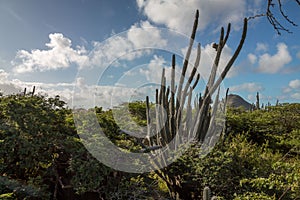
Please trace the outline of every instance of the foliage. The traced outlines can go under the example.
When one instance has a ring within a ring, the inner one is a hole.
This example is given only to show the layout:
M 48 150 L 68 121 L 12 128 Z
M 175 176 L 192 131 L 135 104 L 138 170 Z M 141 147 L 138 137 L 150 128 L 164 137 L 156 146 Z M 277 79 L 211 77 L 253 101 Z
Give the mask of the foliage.
M 136 190 L 128 191 L 128 184 L 129 182 L 137 188 L 142 188 L 142 179 L 137 179 L 140 181 L 132 181 L 136 175 L 124 174 L 109 168 L 100 163 L 86 150 L 76 132 L 72 111 L 66 107 L 64 102 L 60 100 L 58 96 L 54 98 L 47 98 L 43 96 L 33 95 L 12 95 L 0 97 L 0 172 L 1 176 L 0 181 L 0 190 L 1 198 L 24 199 L 63 199 L 86 198 L 111 198 L 115 195 L 112 191 L 116 193 L 127 193 L 129 197 Z M 125 133 L 120 133 L 120 129 L 115 122 L 112 114 L 112 110 L 104 111 L 100 108 L 96 108 L 95 111 L 100 125 L 107 136 L 118 145 L 130 150 L 136 150 L 137 146 L 132 141 Z M 150 191 L 155 191 L 153 187 Z
M 248 139 L 258 144 L 262 144 L 268 141 L 271 149 L 278 150 L 285 152 L 285 153 L 289 150 L 291 145 L 287 144 L 294 140 L 290 137 L 297 137 L 297 134 L 290 133 L 299 129 L 300 129 L 300 104 L 284 104 L 286 105 L 270 106 L 263 110 L 256 110 L 251 112 L 245 111 L 241 109 L 237 109 L 229 108 L 227 114 L 227 134 L 233 135 L 238 134 L 244 132 L 248 132 Z
M 33 96 L 33 97 L 17 95 L 11 95 L 0 99 L 1 106 L 0 107 L 1 122 L 0 134 L 1 144 L 0 155 L 1 159 L 0 174 L 6 177 L 24 182 L 33 188 L 39 193 L 43 193 L 44 198 L 49 197 L 49 183 L 53 182 L 55 161 L 59 159 L 59 154 L 65 150 L 63 142 L 75 133 L 66 125 L 64 113 L 70 112 L 64 107 L 65 103 L 60 101 L 58 97 L 45 99 L 43 96 Z M 16 188 L 8 188 L 18 193 L 19 190 L 13 190 Z
M 274 107 L 269 107 L 268 110 L 258 110 L 251 112 L 239 109 L 229 109 L 227 116 L 228 116 L 226 137 L 218 143 L 216 147 L 205 157 L 201 157 L 201 148 L 195 145 L 173 164 L 168 167 L 170 176 L 174 176 L 179 183 L 180 189 L 185 191 L 186 199 L 200 199 L 202 194 L 202 188 L 209 186 L 212 190 L 214 195 L 221 199 L 277 199 L 281 197 L 284 199 L 294 199 L 300 196 L 299 191 L 299 174 L 300 152 L 299 144 L 300 140 L 299 129 L 299 104 L 287 104 Z M 283 126 L 283 122 L 288 126 Z
M 0 183 L 0 199 L 77 199 L 81 198 L 96 199 L 167 199 L 168 188 L 165 181 L 155 173 L 148 173 L 140 175 L 123 173 L 109 168 L 100 163 L 85 149 L 76 133 L 72 113 L 58 97 L 48 98 L 41 96 L 30 96 L 13 95 L 0 97 L 0 170 L 1 174 Z M 239 109 L 228 109 L 227 116 L 227 131 L 224 137 L 206 157 L 201 156 L 202 148 L 196 144 L 174 163 L 168 166 L 168 172 L 178 183 L 178 189 L 185 193 L 184 199 L 202 199 L 203 189 L 208 185 L 211 189 L 211 193 L 219 199 L 295 199 L 300 197 L 300 145 L 299 104 L 284 104 L 250 112 Z M 127 150 L 136 151 L 141 148 L 134 139 L 121 131 L 113 116 L 114 110 L 105 111 L 100 108 L 96 108 L 96 116 L 105 133 L 114 143 Z M 143 124 L 146 120 L 141 114 L 145 107 L 145 102 L 135 102 L 132 111 Z

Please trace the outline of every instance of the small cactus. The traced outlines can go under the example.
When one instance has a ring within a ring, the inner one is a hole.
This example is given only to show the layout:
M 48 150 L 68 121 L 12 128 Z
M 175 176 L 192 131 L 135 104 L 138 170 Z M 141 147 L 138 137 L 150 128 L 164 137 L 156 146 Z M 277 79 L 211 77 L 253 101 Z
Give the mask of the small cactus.
M 211 191 L 209 187 L 207 185 L 203 190 L 203 200 L 215 200 L 219 199 L 215 196 L 211 197 Z
M 211 200 L 211 192 L 210 188 L 206 186 L 203 190 L 203 200 Z

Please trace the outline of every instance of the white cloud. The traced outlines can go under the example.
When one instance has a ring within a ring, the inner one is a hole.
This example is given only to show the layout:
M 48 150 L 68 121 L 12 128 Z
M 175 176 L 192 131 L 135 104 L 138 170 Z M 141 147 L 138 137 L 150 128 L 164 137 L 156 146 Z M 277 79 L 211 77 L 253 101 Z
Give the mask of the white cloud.
M 259 93 L 259 98 L 261 103 L 265 103 L 265 104 L 269 102 L 275 101 L 279 98 L 272 96 L 264 95 L 263 93 Z M 256 100 L 256 94 L 249 94 L 247 97 L 248 100 L 249 98 L 250 102 L 254 102 L 252 103 L 256 102 L 257 98 Z M 281 100 L 283 99 L 278 99 Z
M 167 44 L 167 40 L 163 38 L 159 29 L 153 26 L 147 21 L 142 21 L 131 26 L 129 30 L 127 31 L 111 37 L 105 41 L 101 42 L 96 41 L 92 43 L 93 48 L 91 50 L 87 50 L 84 46 L 78 46 L 73 49 L 71 40 L 60 33 L 49 34 L 50 42 L 45 44 L 48 49 L 44 50 L 36 49 L 30 51 L 22 50 L 18 51 L 16 57 L 12 62 L 14 72 L 19 73 L 23 73 L 36 71 L 59 70 L 57 69 L 69 68 L 72 64 L 76 64 L 81 69 L 87 67 L 98 67 L 105 68 L 113 61 L 120 59 L 127 60 L 131 60 L 151 52 L 151 48 L 164 48 Z
M 120 36 L 115 36 L 104 42 L 94 42 L 93 45 L 93 49 L 90 54 L 89 57 L 90 57 L 90 61 L 89 62 L 91 66 L 96 65 L 97 67 L 104 68 L 104 67 L 109 65 L 111 61 L 112 61 L 122 56 L 126 55 L 133 47 L 132 43 L 125 38 Z
M 74 101 L 74 106 L 87 108 L 88 107 L 93 107 L 97 103 L 102 103 L 98 105 L 107 108 L 112 105 L 112 95 L 119 98 L 115 98 L 114 105 L 121 102 L 121 100 L 127 100 L 127 96 L 134 93 L 130 93 L 130 89 L 110 86 L 91 86 L 87 85 L 82 77 L 78 77 L 74 82 L 68 83 L 52 83 L 32 82 L 22 81 L 18 79 L 9 80 L 7 79 L 4 80 L 3 77 L 6 77 L 6 73 L 3 72 L 3 70 L 0 70 L 0 75 L 1 79 L 0 86 L 0 92 L 2 92 L 6 95 L 19 93 L 23 92 L 24 88 L 27 88 L 27 92 L 30 92 L 34 85 L 36 89 L 36 93 L 45 95 L 49 97 L 53 97 L 59 95 L 63 101 L 65 101 L 69 107 L 72 107 Z M 97 102 L 95 102 L 95 95 L 102 98 L 97 98 Z M 76 87 L 75 91 L 74 89 L 75 85 Z
M 153 26 L 147 21 L 142 21 L 139 23 L 137 23 L 131 26 L 129 30 L 120 34 L 115 35 L 103 42 L 94 42 L 92 47 L 94 47 L 89 56 L 90 60 L 89 65 L 94 66 L 92 65 L 102 68 L 108 67 L 111 62 L 117 59 L 129 60 L 129 61 L 142 56 L 150 53 L 152 48 L 164 48 L 167 44 L 167 40 L 162 36 L 161 31 L 157 28 Z
M 249 53 L 248 56 L 248 60 L 249 60 L 251 64 L 255 64 L 257 60 L 257 56 L 251 53 Z
M 37 71 L 58 70 L 56 69 L 68 68 L 73 63 L 80 65 L 83 65 L 87 60 L 86 52 L 83 47 L 79 47 L 76 49 L 72 48 L 72 44 L 70 39 L 66 38 L 63 34 L 59 33 L 52 33 L 54 34 L 49 34 L 50 42 L 45 45 L 50 49 L 45 50 L 41 50 L 37 49 L 31 50 L 30 52 L 25 50 L 19 50 L 14 61 L 11 62 L 14 67 L 14 72 L 19 73 L 23 73 Z
M 236 27 L 239 27 L 235 25 L 241 23 L 248 12 L 252 13 L 255 8 L 253 7 L 259 7 L 260 1 L 256 4 L 246 5 L 246 0 L 212 0 L 208 1 L 196 0 L 174 0 L 170 1 L 158 0 L 137 0 L 137 5 L 140 11 L 148 17 L 152 21 L 156 23 L 165 25 L 169 28 L 174 29 L 183 33 L 189 34 L 192 28 L 192 25 L 196 9 L 199 9 L 199 26 L 201 30 L 202 30 L 212 23 L 215 24 L 225 26 L 230 22 Z
M 75 88 L 72 98 L 72 105 L 70 102 L 69 104 L 77 108 L 88 108 L 92 107 L 96 105 L 105 108 L 111 108 L 120 104 L 130 102 L 134 99 L 144 100 L 146 94 L 141 90 L 136 88 L 128 87 L 125 85 L 118 84 L 114 86 L 92 85 L 86 85 L 84 77 L 78 77 L 74 84 Z
M 206 78 L 208 78 L 211 72 L 211 69 L 213 65 L 214 60 L 216 53 L 216 51 L 212 46 L 213 43 L 205 45 L 202 49 L 201 52 L 200 68 L 199 70 L 200 74 Z M 217 73 L 219 76 L 224 69 L 228 62 L 232 56 L 232 49 L 227 45 L 225 45 L 221 56 Z M 234 77 L 238 72 L 238 68 L 234 66 L 232 66 L 226 77 L 229 78 Z M 196 51 L 195 49 L 193 59 L 191 60 L 194 60 L 196 56 Z
M 263 86 L 262 85 L 258 83 L 251 82 L 249 83 L 244 83 L 240 85 L 237 85 L 230 87 L 230 91 L 235 92 L 242 91 L 251 92 L 249 93 L 258 92 L 264 90 Z
M 293 90 L 289 87 L 284 87 L 282 90 L 282 92 L 286 94 L 287 93 L 289 93 Z
M 296 80 L 291 80 L 288 85 L 288 86 L 282 88 L 282 98 L 283 96 L 285 100 L 288 99 L 290 100 L 290 98 L 297 100 L 300 100 L 300 80 L 298 79 L 294 79 Z
M 135 24 L 128 30 L 127 35 L 128 40 L 133 44 L 134 48 L 138 49 L 140 48 L 144 48 L 148 46 L 152 47 L 155 46 L 166 46 L 167 42 L 166 40 L 162 39 L 161 32 L 159 29 L 151 25 L 149 21 L 141 21 L 140 24 Z
M 167 63 L 165 59 L 160 56 L 154 55 L 153 59 L 147 64 L 147 68 L 140 69 L 139 73 L 145 76 L 147 80 L 156 83 L 160 84 L 162 68 L 165 68 L 165 73 L 167 80 L 167 82 L 170 81 L 171 69 L 171 63 Z M 208 44 L 201 48 L 201 55 L 200 64 L 197 73 L 201 73 L 200 74 L 201 79 L 207 82 L 211 71 L 216 53 L 215 49 L 212 48 L 212 44 Z M 220 60 L 219 66 L 216 79 L 217 79 L 220 74 L 231 57 L 233 51 L 226 45 Z M 197 50 L 193 47 L 189 63 L 186 74 L 187 74 L 186 78 L 187 80 L 193 68 L 195 62 Z M 180 81 L 178 79 L 180 76 L 183 63 L 184 60 L 179 59 L 176 56 L 176 66 L 175 71 L 176 81 Z M 230 78 L 234 76 L 238 73 L 238 67 L 233 66 L 226 76 Z M 181 55 L 185 55 L 187 47 L 181 49 Z
M 259 57 L 259 64 L 258 71 L 264 73 L 275 73 L 279 72 L 282 68 L 292 60 L 292 58 L 289 53 L 287 45 L 286 45 L 283 43 L 279 43 L 277 46 L 277 53 L 273 55 L 271 55 L 267 53 L 264 54 Z
M 147 81 L 160 84 L 162 68 L 165 68 L 165 73 L 168 81 L 170 81 L 171 69 L 171 64 L 166 62 L 163 57 L 154 55 L 152 60 L 147 64 L 147 68 L 143 68 L 139 70 L 140 74 L 146 77 Z M 207 81 L 209 77 L 216 53 L 215 49 L 212 48 L 212 44 L 208 44 L 201 48 L 201 56 L 200 65 L 198 69 L 198 73 L 200 73 L 202 80 Z M 232 54 L 232 50 L 226 45 L 220 60 L 219 68 L 217 74 L 217 78 L 225 67 Z M 196 52 L 197 54 L 196 48 L 193 48 L 186 74 L 187 74 L 187 79 L 191 72 L 196 58 Z M 176 80 L 174 81 L 178 81 L 179 76 L 180 77 L 182 65 L 184 63 L 179 63 L 177 56 L 176 67 Z M 234 65 L 227 75 L 227 77 L 232 77 L 236 75 L 238 70 Z M 181 49 L 183 55 L 184 55 L 188 47 Z
M 50 83 L 34 82 L 22 81 L 18 79 L 10 79 L 10 74 L 2 69 L 0 69 L 0 90 L 4 95 L 17 94 L 24 91 L 25 87 L 27 90 L 27 92 L 30 92 L 34 85 L 36 88 L 36 93 L 40 93 L 47 96 L 52 97 L 57 96 L 55 95 L 60 95 L 62 100 L 66 101 L 69 105 L 71 105 L 74 83 Z
M 257 43 L 256 46 L 256 51 L 264 51 L 264 52 L 268 50 L 268 45 L 264 43 Z
M 167 66 L 167 62 L 165 61 L 163 57 L 155 55 L 154 56 L 152 60 L 151 60 L 146 69 L 140 69 L 139 72 L 146 77 L 147 81 L 155 83 L 159 83 L 161 82 L 162 70 L 164 67 L 166 70 L 166 77 L 170 78 L 169 77 L 170 72 L 170 68 L 171 67 Z
M 2 83 L 4 82 L 0 83 L 0 93 L 2 93 L 6 95 L 7 94 L 15 94 L 19 93 L 22 89 L 22 88 L 15 85 L 11 83 Z
M 59 95 L 63 101 L 65 101 L 69 107 L 84 108 L 90 108 L 96 105 L 105 108 L 110 108 L 118 105 L 125 102 L 129 102 L 133 100 L 133 99 L 144 100 L 145 97 L 148 91 L 144 91 L 141 89 L 134 88 L 123 86 L 110 86 L 88 85 L 83 77 L 77 77 L 74 82 L 66 83 L 63 82 L 59 83 L 53 83 L 31 82 L 22 81 L 17 79 L 11 80 L 6 80 L 5 84 L 0 83 L 0 92 L 4 92 L 4 94 L 8 94 L 24 92 L 23 91 L 25 87 L 29 93 L 34 85 L 36 88 L 36 93 L 45 95 L 49 97 L 53 97 Z M 155 94 L 152 90 L 150 94 Z
M 9 75 L 9 74 L 2 69 L 0 69 L 0 80 L 1 82 L 5 82 L 7 79 Z
M 297 100 L 300 100 L 300 93 L 295 93 L 291 95 L 291 97 Z
M 289 87 L 293 89 L 300 89 L 300 80 L 298 79 L 296 79 L 289 82 Z
M 171 64 L 169 63 L 161 56 L 154 55 L 152 60 L 147 64 L 144 65 L 147 67 L 141 67 L 138 73 L 146 78 L 148 82 L 160 84 L 161 78 L 161 73 L 163 68 L 165 68 L 165 75 L 167 79 L 167 85 L 170 81 L 171 69 Z M 200 65 L 197 72 L 201 74 L 201 78 L 205 83 L 208 80 L 214 60 L 214 56 L 217 54 L 214 48 L 212 48 L 212 44 L 208 44 L 201 48 L 201 56 Z M 217 74 L 217 79 L 220 74 L 231 57 L 233 51 L 226 45 L 220 60 L 219 68 Z M 194 62 L 196 58 L 196 48 L 193 48 L 186 74 L 187 74 L 186 78 L 188 78 L 193 68 Z M 179 60 L 177 56 L 176 62 L 175 75 L 176 79 L 175 82 L 178 82 L 178 78 L 180 77 L 183 60 Z M 226 77 L 232 77 L 236 75 L 238 71 L 237 67 L 233 66 Z M 187 47 L 181 49 L 183 56 L 188 48 Z
M 9 73 L 8 73 L 2 69 L 0 69 L 0 93 L 9 94 L 16 93 L 20 92 L 21 89 L 22 88 L 14 84 L 9 81 Z

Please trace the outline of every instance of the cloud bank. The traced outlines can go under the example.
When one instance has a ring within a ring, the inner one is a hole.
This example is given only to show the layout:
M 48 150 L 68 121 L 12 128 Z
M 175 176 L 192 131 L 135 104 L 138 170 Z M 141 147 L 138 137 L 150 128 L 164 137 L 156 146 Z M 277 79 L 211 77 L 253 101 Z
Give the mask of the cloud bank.
M 264 88 L 261 84 L 252 82 L 248 83 L 244 83 L 240 85 L 237 85 L 230 87 L 230 91 L 235 92 L 245 91 L 251 93 L 262 91 L 264 90 Z
M 257 12 L 257 10 L 262 1 L 258 0 L 254 1 L 251 5 L 247 5 L 247 0 L 211 0 L 207 1 L 199 0 L 174 0 L 170 1 L 160 0 L 136 0 L 138 8 L 149 20 L 155 23 L 160 24 L 185 34 L 189 34 L 190 33 L 196 9 L 200 10 L 199 11 L 199 26 L 200 30 L 207 28 L 210 24 L 221 26 L 226 26 L 229 22 L 233 24 L 235 29 L 238 29 L 244 17 L 247 17 L 247 15 L 252 15 Z

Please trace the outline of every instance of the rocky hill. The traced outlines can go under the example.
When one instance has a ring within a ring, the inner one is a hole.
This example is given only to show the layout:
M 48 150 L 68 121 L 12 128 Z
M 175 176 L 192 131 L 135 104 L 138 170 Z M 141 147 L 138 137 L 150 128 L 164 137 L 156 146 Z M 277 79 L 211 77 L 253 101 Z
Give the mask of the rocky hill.
M 227 97 L 227 106 L 237 108 L 237 107 L 241 107 L 241 106 L 245 108 L 247 110 L 251 110 L 252 108 L 252 104 L 251 104 L 245 100 L 240 96 L 236 94 L 229 94 Z

